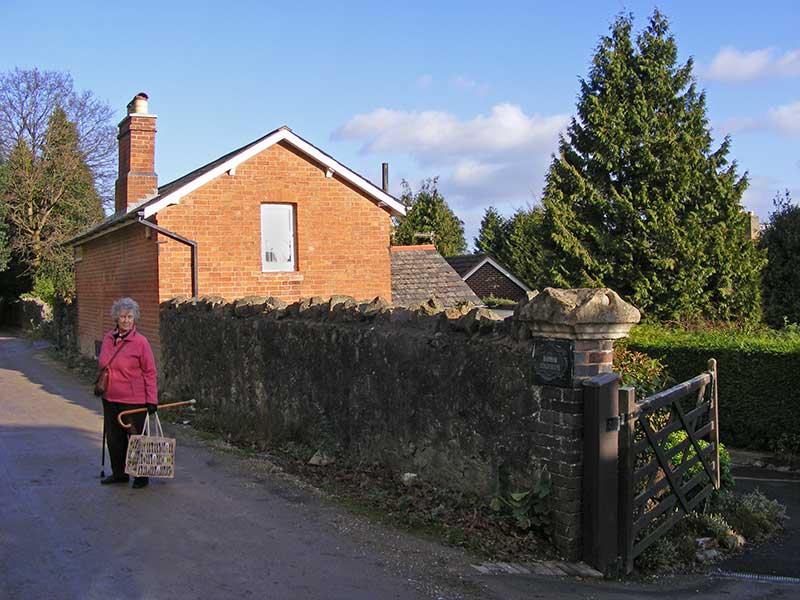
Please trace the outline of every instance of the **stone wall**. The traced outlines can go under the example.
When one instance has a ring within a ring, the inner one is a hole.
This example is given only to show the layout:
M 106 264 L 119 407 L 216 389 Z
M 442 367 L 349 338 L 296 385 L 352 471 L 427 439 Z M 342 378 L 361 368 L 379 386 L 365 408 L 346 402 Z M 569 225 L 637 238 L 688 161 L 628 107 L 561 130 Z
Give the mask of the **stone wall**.
M 241 438 L 269 445 L 292 439 L 344 458 L 379 462 L 449 487 L 491 496 L 503 480 L 509 492 L 528 489 L 540 476 L 551 477 L 555 544 L 567 555 L 576 558 L 580 550 L 582 454 L 582 379 L 605 368 L 598 360 L 605 357 L 603 344 L 584 340 L 570 372 L 566 384 L 539 384 L 531 362 L 538 343 L 537 305 L 553 313 L 550 294 L 545 299 L 520 303 L 514 317 L 500 321 L 484 308 L 444 309 L 433 300 L 414 310 L 392 307 L 380 299 L 361 304 L 348 297 L 304 300 L 287 306 L 277 299 L 254 298 L 228 303 L 218 299 L 174 300 L 161 304 L 161 389 L 166 398 L 177 400 L 196 396 L 199 405 L 211 409 L 219 426 Z
M 56 347 L 60 349 L 74 351 L 78 351 L 77 320 L 77 302 L 73 300 L 69 302 L 59 299 L 57 299 L 53 307 L 52 314 L 52 332 L 51 336 Z

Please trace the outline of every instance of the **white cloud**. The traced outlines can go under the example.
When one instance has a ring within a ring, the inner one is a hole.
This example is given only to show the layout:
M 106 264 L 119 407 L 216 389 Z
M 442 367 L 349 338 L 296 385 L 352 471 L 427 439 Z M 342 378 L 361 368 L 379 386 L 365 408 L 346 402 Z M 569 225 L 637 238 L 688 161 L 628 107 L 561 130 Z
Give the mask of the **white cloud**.
M 714 130 L 720 134 L 739 133 L 762 130 L 768 130 L 786 136 L 800 136 L 800 100 L 792 103 L 771 108 L 764 114 L 754 117 L 733 117 L 714 125 Z
M 494 173 L 503 168 L 502 165 L 482 163 L 471 159 L 466 159 L 456 165 L 451 176 L 452 181 L 463 186 L 468 187 L 479 184 L 487 179 Z
M 721 49 L 713 59 L 709 67 L 703 71 L 707 78 L 732 83 L 741 83 L 769 77 L 787 77 L 800 75 L 800 50 L 790 50 L 780 56 L 774 48 L 767 48 L 746 52 L 729 46 Z
M 800 75 L 800 50 L 795 50 L 786 53 L 785 55 L 778 60 L 776 67 L 779 72 L 788 76 L 796 76 Z
M 800 135 L 800 100 L 791 104 L 785 105 L 770 109 L 767 114 L 767 121 L 771 128 L 780 133 L 786 135 Z
M 519 106 L 509 104 L 495 105 L 488 116 L 480 115 L 464 122 L 449 113 L 440 111 L 409 112 L 382 108 L 352 118 L 333 134 L 335 139 L 363 141 L 362 152 L 378 152 L 395 151 L 408 152 L 422 164 L 453 165 L 466 159 L 493 159 L 518 160 L 521 153 L 553 152 L 558 133 L 569 121 L 566 115 L 541 116 L 535 114 L 528 117 Z
M 749 180 L 749 184 L 742 197 L 742 204 L 746 210 L 754 212 L 762 223 L 767 222 L 769 216 L 774 209 L 773 200 L 778 193 L 782 194 L 785 186 L 780 185 L 782 183 L 777 177 L 765 176 L 752 176 Z
M 756 130 L 762 127 L 762 123 L 759 119 L 750 117 L 734 117 L 718 123 L 714 126 L 714 130 L 724 135 L 735 133 L 741 133 Z
M 569 122 L 569 115 L 550 115 L 526 114 L 519 106 L 506 103 L 494 106 L 488 114 L 462 120 L 450 113 L 441 111 L 425 111 L 413 112 L 380 108 L 368 113 L 354 116 L 334 133 L 334 139 L 361 141 L 363 153 L 402 153 L 410 156 L 420 165 L 422 173 L 413 176 L 412 187 L 418 179 L 439 175 L 439 189 L 458 216 L 464 220 L 468 243 L 476 235 L 485 208 L 492 205 L 508 215 L 515 209 L 531 203 L 540 195 L 551 154 L 557 151 L 558 135 Z

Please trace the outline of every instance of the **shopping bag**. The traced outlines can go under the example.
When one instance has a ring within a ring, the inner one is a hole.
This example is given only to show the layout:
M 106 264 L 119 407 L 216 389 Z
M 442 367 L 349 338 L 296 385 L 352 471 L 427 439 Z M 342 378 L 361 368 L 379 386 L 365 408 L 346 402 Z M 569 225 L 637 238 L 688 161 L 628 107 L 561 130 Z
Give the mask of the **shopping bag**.
M 153 430 L 150 429 L 150 415 L 146 415 L 142 435 L 130 435 L 127 449 L 125 473 L 135 477 L 153 477 L 170 478 L 174 477 L 174 462 L 176 442 L 174 438 L 165 437 L 157 413 L 152 415 L 154 422 Z

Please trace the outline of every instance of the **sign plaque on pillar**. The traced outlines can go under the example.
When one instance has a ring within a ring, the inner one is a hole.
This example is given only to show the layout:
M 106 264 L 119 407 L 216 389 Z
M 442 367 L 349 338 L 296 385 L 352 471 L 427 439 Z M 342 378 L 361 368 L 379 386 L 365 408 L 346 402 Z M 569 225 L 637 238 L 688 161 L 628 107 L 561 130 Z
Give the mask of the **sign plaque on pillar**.
M 534 383 L 559 387 L 572 387 L 573 377 L 574 340 L 559 340 L 535 338 L 533 341 L 532 356 Z

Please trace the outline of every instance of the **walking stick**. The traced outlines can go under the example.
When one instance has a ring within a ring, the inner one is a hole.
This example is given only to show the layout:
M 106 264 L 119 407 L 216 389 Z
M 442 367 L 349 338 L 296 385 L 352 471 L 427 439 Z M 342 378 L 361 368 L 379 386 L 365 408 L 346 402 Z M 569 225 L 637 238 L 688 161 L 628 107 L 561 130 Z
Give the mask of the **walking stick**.
M 105 459 L 106 430 L 105 419 L 103 421 L 103 428 L 101 448 L 102 457 L 101 460 L 101 468 L 100 477 L 105 477 L 104 469 Z
M 123 428 L 128 429 L 132 428 L 132 423 L 125 423 L 122 419 L 122 417 L 127 415 L 145 412 L 147 412 L 148 408 L 144 407 L 120 412 L 117 417 L 118 422 Z M 196 399 L 191 399 L 186 401 L 167 404 L 157 407 L 161 410 L 183 406 L 192 405 L 196 403 Z

